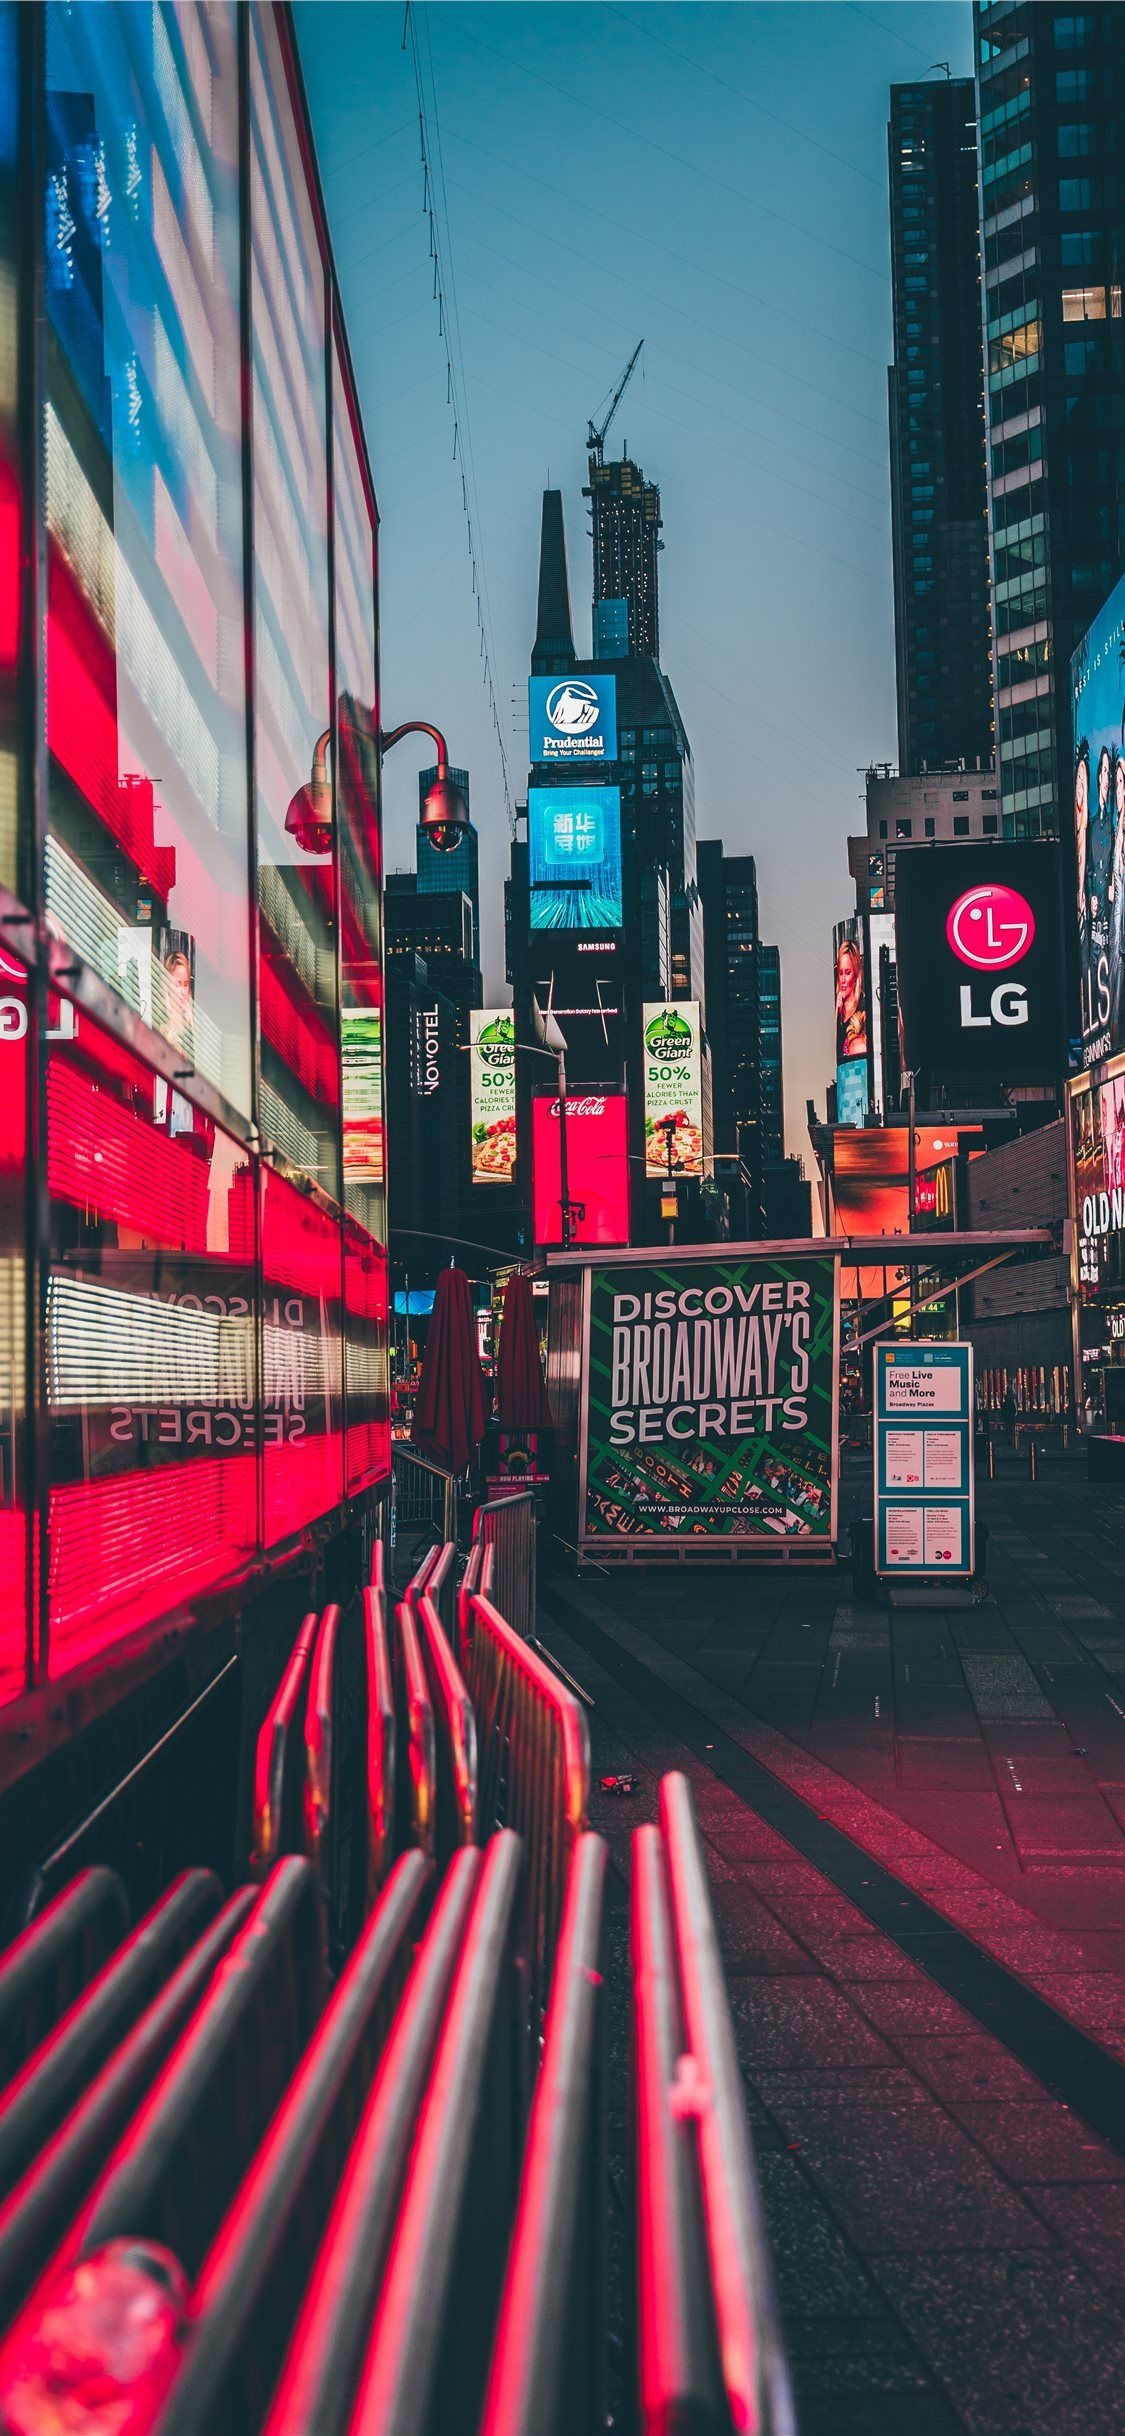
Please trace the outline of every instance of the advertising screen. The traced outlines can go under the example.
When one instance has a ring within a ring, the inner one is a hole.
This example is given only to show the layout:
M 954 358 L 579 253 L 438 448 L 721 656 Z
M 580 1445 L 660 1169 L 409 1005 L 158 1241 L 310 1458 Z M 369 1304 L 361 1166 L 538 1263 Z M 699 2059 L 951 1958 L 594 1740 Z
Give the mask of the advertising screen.
M 384 1172 L 382 1053 L 382 1011 L 378 1007 L 345 1008 L 340 1011 L 343 1112 L 343 1167 L 346 1180 L 382 1184 Z
M 698 1001 L 644 1003 L 643 1007 L 645 1151 L 647 1176 L 663 1177 L 672 1172 L 696 1176 L 705 1173 L 700 1040 L 700 1013 Z
M 571 1203 L 582 1206 L 572 1228 L 572 1240 L 579 1244 L 623 1245 L 629 1241 L 629 1206 L 626 1101 L 621 1093 L 566 1097 L 568 1190 Z M 562 1245 L 559 1099 L 542 1096 L 532 1101 L 533 1203 L 534 1237 L 538 1245 Z
M 835 1260 L 815 1253 L 805 1257 L 663 1262 L 590 1270 L 588 1352 L 584 1387 L 584 1543 L 598 1545 L 622 1537 L 705 1543 L 718 1540 L 833 1539 L 835 1522 L 837 1296 Z
M 623 919 L 620 796 L 618 787 L 562 786 L 529 788 L 529 854 L 532 930 L 603 930 L 619 928 Z
M 866 981 L 862 938 L 857 935 L 858 926 L 854 921 L 842 927 L 843 933 L 837 940 L 834 975 L 837 1065 L 867 1057 L 869 1043 Z
M 617 756 L 616 679 L 612 676 L 531 677 L 529 681 L 529 713 L 530 761 L 536 765 L 554 765 L 588 761 L 614 761 Z
M 1051 1080 L 1060 1063 L 1061 995 L 1059 924 L 1060 852 L 1053 843 L 983 843 L 901 849 L 896 862 L 896 962 L 905 1065 L 944 1077 L 1017 1083 Z
M 511 1183 L 516 1161 L 516 1060 L 514 1020 L 509 1009 L 474 1010 L 470 1016 L 470 1104 L 472 1181 L 476 1183 Z
M 868 1071 L 866 1057 L 858 1056 L 838 1063 L 836 1070 L 836 1118 L 839 1125 L 864 1126 L 868 1110 Z
M 1073 735 L 1073 806 L 1077 875 L 1075 914 L 1077 920 L 1082 1064 L 1088 1067 L 1120 1049 L 1125 1033 L 1125 582 L 1123 578 L 1082 641 L 1071 663 Z

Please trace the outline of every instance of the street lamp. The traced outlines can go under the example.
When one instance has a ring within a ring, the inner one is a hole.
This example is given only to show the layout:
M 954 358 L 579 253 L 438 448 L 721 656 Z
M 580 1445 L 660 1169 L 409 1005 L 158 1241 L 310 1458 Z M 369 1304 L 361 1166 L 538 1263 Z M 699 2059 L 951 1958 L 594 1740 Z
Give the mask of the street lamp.
M 430 736 L 437 748 L 438 762 L 436 777 L 427 792 L 421 811 L 421 826 L 437 851 L 453 851 L 470 820 L 463 794 L 452 778 L 445 739 L 439 730 L 424 721 L 410 721 L 378 737 L 380 759 L 408 733 L 423 732 Z M 328 773 L 328 753 L 333 739 L 330 728 L 320 735 L 315 744 L 310 779 L 291 799 L 284 826 L 304 852 L 327 855 L 332 847 L 333 792 Z
M 666 1198 L 670 1201 L 672 1197 L 672 1190 L 676 1163 L 673 1157 L 673 1147 L 677 1124 L 676 1115 L 670 1114 L 659 1121 L 659 1129 L 664 1134 L 667 1183 L 665 1189 Z M 668 1219 L 668 1243 L 675 1243 L 675 1218 L 666 1212 Z

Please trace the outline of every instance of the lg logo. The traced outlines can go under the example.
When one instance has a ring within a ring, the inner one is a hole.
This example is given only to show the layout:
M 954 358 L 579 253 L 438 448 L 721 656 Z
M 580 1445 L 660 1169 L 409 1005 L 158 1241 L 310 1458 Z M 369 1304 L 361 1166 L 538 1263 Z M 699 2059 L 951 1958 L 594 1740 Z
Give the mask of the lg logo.
M 993 883 L 973 888 L 960 896 L 951 908 L 946 923 L 947 942 L 959 961 L 982 973 L 994 974 L 1008 969 L 1025 957 L 1035 938 L 1035 919 L 1031 906 L 1021 893 L 1006 885 Z M 976 1010 L 972 981 L 960 985 L 960 1020 L 962 1029 L 990 1028 L 994 1024 L 1009 1028 L 1027 1024 L 1029 1015 L 1026 988 L 1020 983 L 1012 981 L 999 983 L 992 991 L 985 1009 Z

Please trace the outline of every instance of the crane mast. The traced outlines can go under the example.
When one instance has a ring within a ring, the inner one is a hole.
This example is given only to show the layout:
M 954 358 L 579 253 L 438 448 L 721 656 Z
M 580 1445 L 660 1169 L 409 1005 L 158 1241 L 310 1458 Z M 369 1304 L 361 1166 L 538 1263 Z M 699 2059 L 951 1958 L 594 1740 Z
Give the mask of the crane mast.
M 609 429 L 641 353 L 644 342 L 642 338 L 635 348 L 619 382 L 600 428 L 595 425 L 592 419 L 588 422 L 587 445 L 598 465 L 603 462 L 604 443 Z

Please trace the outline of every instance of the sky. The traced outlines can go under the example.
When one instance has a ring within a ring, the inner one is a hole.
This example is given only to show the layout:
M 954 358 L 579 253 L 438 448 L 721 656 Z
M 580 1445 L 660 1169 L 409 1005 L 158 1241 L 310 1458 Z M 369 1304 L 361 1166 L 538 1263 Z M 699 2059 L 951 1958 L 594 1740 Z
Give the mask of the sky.
M 638 338 L 645 347 L 606 449 L 627 448 L 662 492 L 661 658 L 685 719 L 695 761 L 698 834 L 757 857 L 762 936 L 781 945 L 787 1146 L 810 1164 L 804 1102 L 823 1102 L 833 1063 L 831 924 L 855 907 L 845 839 L 862 828 L 863 768 L 896 755 L 886 372 L 891 342 L 886 126 L 891 83 L 971 70 L 971 8 L 939 0 L 829 0 L 631 0 L 624 6 L 532 0 L 412 8 L 431 170 L 424 188 L 414 64 L 401 0 L 296 0 L 297 32 L 381 516 L 382 724 L 423 717 L 444 729 L 453 762 L 468 767 L 481 852 L 483 958 L 489 999 L 503 999 L 503 887 L 510 837 L 501 752 L 488 700 L 490 670 L 513 803 L 526 795 L 528 661 L 534 629 L 542 488 L 563 489 L 578 653 L 590 651 L 591 560 L 585 501 L 587 419 L 608 401 Z M 404 742 L 385 765 L 387 868 L 412 866 L 419 755 Z M 424 195 L 435 199 L 446 309 L 440 329 Z M 465 496 L 482 607 L 474 595 Z

